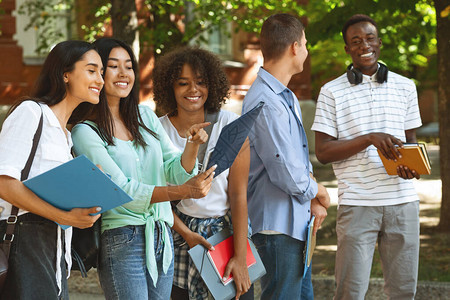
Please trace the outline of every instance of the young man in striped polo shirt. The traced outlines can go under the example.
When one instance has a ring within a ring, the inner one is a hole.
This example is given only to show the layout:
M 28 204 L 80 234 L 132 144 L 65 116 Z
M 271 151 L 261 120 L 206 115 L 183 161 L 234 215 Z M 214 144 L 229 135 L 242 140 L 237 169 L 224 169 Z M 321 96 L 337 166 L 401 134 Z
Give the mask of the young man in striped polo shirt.
M 403 166 L 398 168 L 398 176 L 388 176 L 377 152 L 378 148 L 388 159 L 395 159 L 400 154 L 394 145 L 402 146 L 402 142 L 416 142 L 415 129 L 421 125 L 416 88 L 411 80 L 390 71 L 378 62 L 381 44 L 376 21 L 364 15 L 354 15 L 347 21 L 342 30 L 346 53 L 351 56 L 353 64 L 349 66 L 346 73 L 323 86 L 318 99 L 315 120 L 312 128 L 316 133 L 316 156 L 321 163 L 333 163 L 333 169 L 338 180 L 339 196 L 339 204 L 336 227 L 338 242 L 335 275 L 337 284 L 335 299 L 363 299 L 368 287 L 374 249 L 377 241 L 383 268 L 385 283 L 385 292 L 390 299 L 413 299 L 416 291 L 419 247 L 419 198 L 410 179 L 420 177 L 415 171 Z

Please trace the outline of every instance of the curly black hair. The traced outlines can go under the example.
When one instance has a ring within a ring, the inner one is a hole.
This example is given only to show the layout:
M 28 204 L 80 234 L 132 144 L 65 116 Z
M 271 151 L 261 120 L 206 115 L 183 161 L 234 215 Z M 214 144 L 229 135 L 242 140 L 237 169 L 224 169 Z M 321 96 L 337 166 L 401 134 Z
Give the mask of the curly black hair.
M 221 62 L 219 58 L 214 54 L 206 50 L 195 47 L 182 47 L 166 54 L 157 60 L 153 72 L 153 84 L 154 100 L 162 111 L 172 116 L 177 115 L 177 105 L 174 93 L 173 85 L 180 75 L 183 66 L 187 64 L 204 80 L 208 89 L 208 97 L 204 105 L 205 110 L 211 113 L 219 111 L 221 106 L 229 96 L 229 83 Z

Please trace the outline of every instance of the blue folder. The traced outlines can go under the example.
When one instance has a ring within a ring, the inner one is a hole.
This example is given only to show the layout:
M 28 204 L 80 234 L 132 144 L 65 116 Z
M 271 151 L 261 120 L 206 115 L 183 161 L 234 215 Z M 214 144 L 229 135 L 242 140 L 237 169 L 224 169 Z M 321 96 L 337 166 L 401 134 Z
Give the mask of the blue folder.
M 37 176 L 24 181 L 23 183 L 40 198 L 60 209 L 68 211 L 74 208 L 88 208 L 98 206 L 102 208 L 101 213 L 113 208 L 134 200 L 117 185 L 85 156 L 82 155 L 59 166 Z M 65 225 L 59 225 L 64 229 L 70 227 Z
M 209 158 L 206 164 L 205 171 L 217 163 L 217 167 L 215 170 L 215 177 L 227 169 L 230 168 L 234 161 L 250 131 L 253 126 L 256 119 L 259 115 L 265 102 L 260 101 L 254 108 L 227 125 L 223 127 L 216 144 L 212 152 L 207 154 Z
M 313 236 L 313 235 L 315 216 L 313 215 L 307 228 L 307 241 L 304 252 L 304 270 L 303 277 L 304 279 L 308 270 L 311 266 L 312 258 L 316 243 L 316 236 Z
M 222 300 L 234 298 L 236 294 L 236 290 L 234 282 L 224 285 L 215 270 L 207 254 L 207 249 L 202 245 L 200 244 L 188 250 L 190 256 L 201 276 L 215 300 Z M 252 284 L 266 273 L 265 268 L 255 246 L 249 238 L 249 242 L 253 255 L 256 259 L 256 263 L 248 268 L 249 276 Z M 230 229 L 225 229 L 206 239 L 214 246 L 221 242 L 231 235 Z

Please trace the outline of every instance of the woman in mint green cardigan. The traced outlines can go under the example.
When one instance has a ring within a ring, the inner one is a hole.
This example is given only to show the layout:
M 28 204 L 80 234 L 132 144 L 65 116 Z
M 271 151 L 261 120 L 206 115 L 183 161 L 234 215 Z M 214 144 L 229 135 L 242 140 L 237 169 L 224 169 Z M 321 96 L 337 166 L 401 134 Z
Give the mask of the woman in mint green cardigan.
M 170 299 L 173 274 L 173 244 L 170 228 L 173 224 L 173 216 L 169 201 L 190 198 L 200 198 L 206 195 L 211 185 L 213 168 L 202 174 L 195 176 L 197 171 L 196 158 L 199 145 L 207 140 L 207 133 L 202 129 L 207 123 L 193 125 L 188 131 L 190 138 L 182 154 L 175 148 L 162 127 L 157 117 L 149 107 L 138 105 L 137 76 L 137 65 L 131 48 L 121 41 L 110 38 L 102 38 L 95 42 L 105 67 L 104 74 L 105 85 L 100 96 L 100 103 L 93 108 L 92 118 L 84 124 L 78 124 L 72 129 L 75 155 L 84 154 L 96 164 L 100 164 L 105 172 L 110 175 L 112 180 L 132 197 L 133 201 L 106 212 L 102 216 L 101 250 L 98 269 L 101 285 L 107 299 Z

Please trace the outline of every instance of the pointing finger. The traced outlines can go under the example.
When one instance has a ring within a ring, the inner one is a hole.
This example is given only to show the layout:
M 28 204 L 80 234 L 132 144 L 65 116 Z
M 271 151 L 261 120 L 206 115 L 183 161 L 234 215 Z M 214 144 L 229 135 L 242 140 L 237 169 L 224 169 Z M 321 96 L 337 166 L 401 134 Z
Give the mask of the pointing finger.
M 202 123 L 194 124 L 193 127 L 192 125 L 190 129 L 194 129 L 198 130 L 208 126 L 212 123 L 209 122 L 206 122 Z
M 203 179 L 205 179 L 209 177 L 214 171 L 217 167 L 217 163 L 216 165 L 214 165 L 202 174 L 204 176 Z

